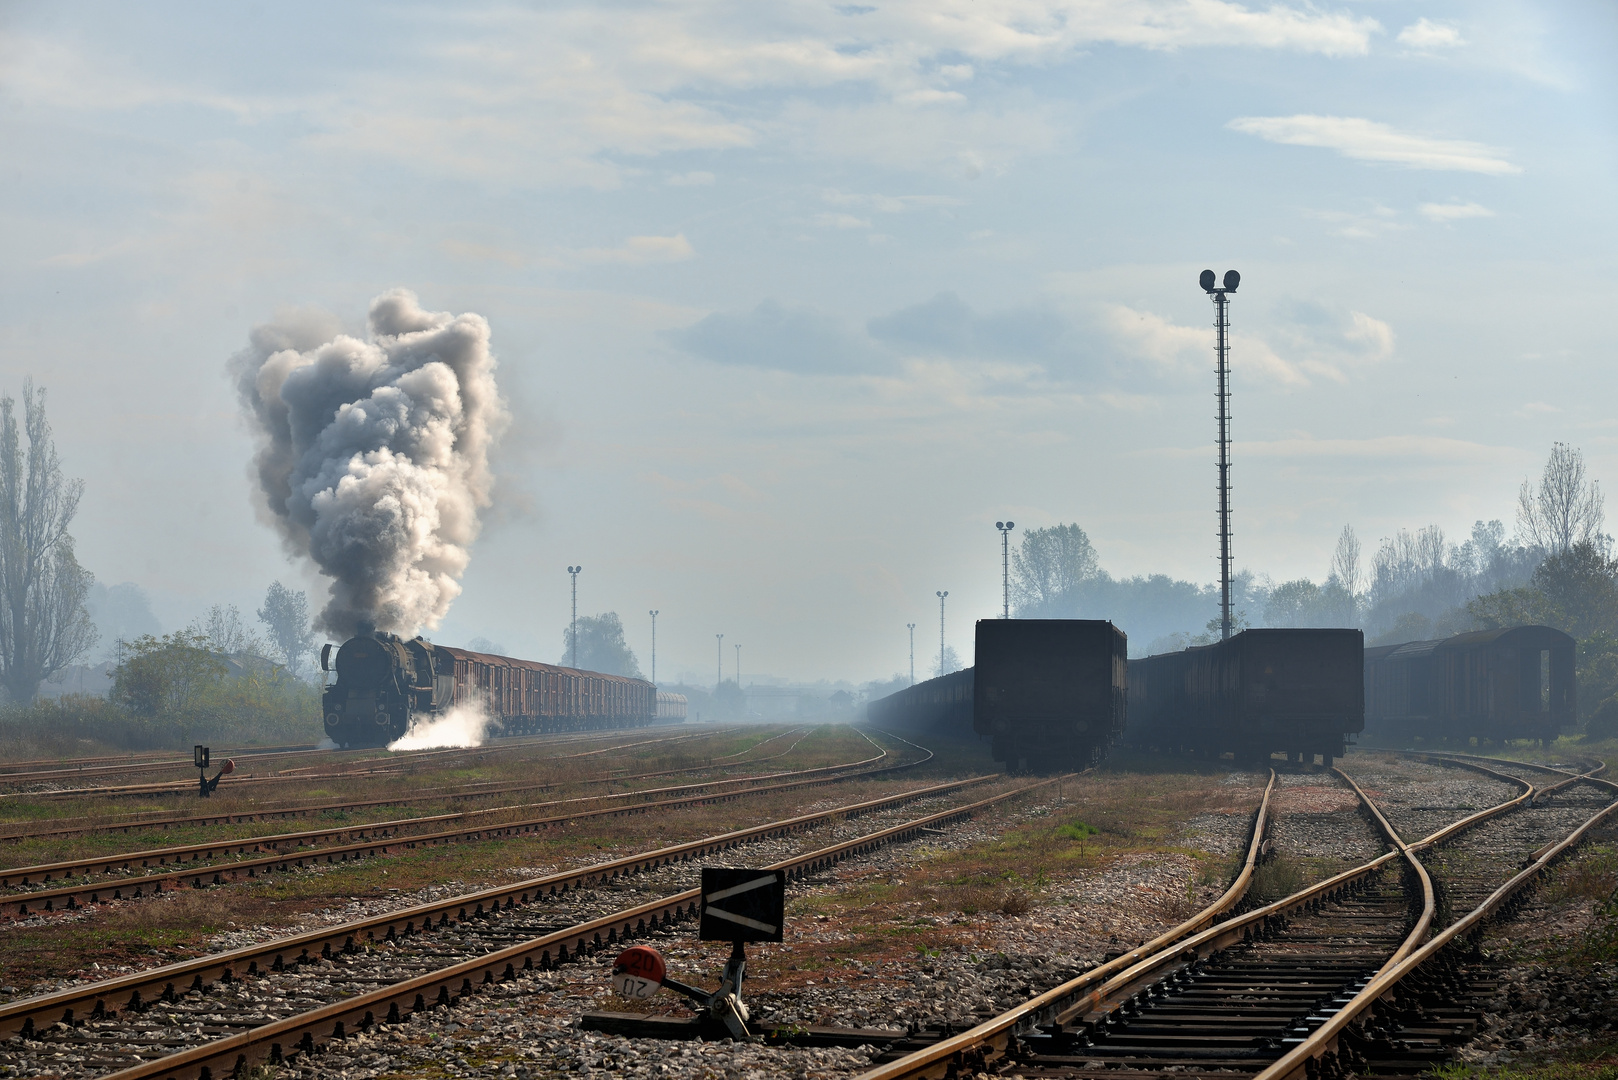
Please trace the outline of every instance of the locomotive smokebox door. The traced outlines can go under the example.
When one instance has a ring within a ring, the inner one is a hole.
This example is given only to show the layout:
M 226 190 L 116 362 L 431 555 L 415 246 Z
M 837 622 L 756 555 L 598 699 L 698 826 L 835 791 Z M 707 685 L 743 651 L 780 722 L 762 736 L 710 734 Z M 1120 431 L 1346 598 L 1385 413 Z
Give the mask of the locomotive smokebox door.
M 701 916 L 698 940 L 740 942 L 783 942 L 786 871 L 703 867 L 701 873 Z

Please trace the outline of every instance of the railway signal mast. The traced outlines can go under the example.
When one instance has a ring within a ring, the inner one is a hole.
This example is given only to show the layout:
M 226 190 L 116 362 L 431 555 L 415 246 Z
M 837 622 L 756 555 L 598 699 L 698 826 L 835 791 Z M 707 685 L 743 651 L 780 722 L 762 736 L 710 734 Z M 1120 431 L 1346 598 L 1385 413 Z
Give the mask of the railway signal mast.
M 915 683 L 915 653 L 914 632 L 916 624 L 907 624 L 909 632 L 910 649 L 909 654 L 910 673 L 909 678 L 909 684 L 913 686 Z
M 945 600 L 949 594 L 947 590 L 943 591 L 936 591 L 935 595 L 940 599 L 940 639 L 939 674 L 944 675 L 946 646 L 945 641 Z
M 1221 287 L 1216 287 L 1216 276 L 1212 270 L 1204 270 L 1200 276 L 1200 286 L 1212 297 L 1216 310 L 1216 325 L 1218 437 L 1218 486 L 1221 598 L 1221 640 L 1229 639 L 1232 628 L 1231 597 L 1231 553 L 1229 458 L 1229 416 L 1228 315 L 1228 295 L 1236 291 L 1241 278 L 1236 270 L 1226 270 Z

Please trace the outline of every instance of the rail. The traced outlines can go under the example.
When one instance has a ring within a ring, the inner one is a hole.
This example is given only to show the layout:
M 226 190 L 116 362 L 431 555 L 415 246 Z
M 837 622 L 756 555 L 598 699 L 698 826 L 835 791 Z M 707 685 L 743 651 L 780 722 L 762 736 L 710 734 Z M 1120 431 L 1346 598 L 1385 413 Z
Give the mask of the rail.
M 840 775 L 720 791 L 710 791 L 680 797 L 566 812 L 522 820 L 427 833 L 372 838 L 366 841 L 208 864 L 204 866 L 101 880 L 0 895 L 0 915 L 21 918 L 40 911 L 53 912 L 60 904 L 70 911 L 84 903 L 98 903 L 108 900 L 140 899 L 160 894 L 166 885 L 201 888 L 312 864 L 345 862 L 423 846 L 484 841 L 529 833 L 590 818 L 624 816 L 722 802 L 839 782 L 849 777 Z M 888 770 L 875 770 L 864 777 Z
M 1305 888 L 1285 898 L 1215 924 L 1188 936 L 1179 936 L 1179 926 L 1128 955 L 1094 969 L 969 1030 L 862 1073 L 856 1080 L 899 1080 L 903 1078 L 946 1075 L 952 1068 L 958 1071 L 970 1056 L 1004 1053 L 1014 1048 L 1017 1032 L 1045 1021 L 1053 1031 L 1126 996 L 1157 979 L 1164 968 L 1213 954 L 1300 908 L 1341 895 L 1346 888 L 1366 879 L 1406 855 L 1402 847 Z M 1443 841 L 1462 830 L 1525 805 L 1534 795 L 1534 786 L 1518 777 L 1486 770 L 1523 790 L 1514 798 L 1472 814 L 1407 847 L 1413 852 Z M 1424 894 L 1424 908 L 1431 910 L 1430 880 Z M 1364 806 L 1371 802 L 1357 786 L 1351 785 Z M 1202 919 L 1210 909 L 1193 918 Z
M 681 793 L 708 792 L 753 781 L 757 778 L 734 778 L 571 798 L 288 833 L 245 837 L 186 845 L 177 845 L 10 868 L 0 868 L 0 887 L 10 887 L 59 878 L 110 873 L 116 869 L 184 862 L 188 856 L 195 862 L 252 851 L 277 851 L 281 846 L 313 844 L 331 838 L 376 836 L 391 837 L 399 830 L 499 813 L 589 803 L 628 802 Z M 769 778 L 823 776 L 809 783 L 827 783 L 872 777 L 916 766 L 930 760 L 929 756 L 900 766 L 824 777 L 825 767 L 777 774 Z M 764 788 L 738 788 L 738 795 L 760 790 L 781 790 L 781 784 Z M 138 875 L 119 879 L 119 885 L 141 881 L 150 875 Z M 597 816 L 594 810 L 573 813 L 570 818 Z M 857 764 L 881 760 L 880 756 Z M 38 896 L 37 892 L 19 895 Z
M 995 779 L 993 775 L 938 784 L 614 859 L 592 865 L 505 884 L 241 948 L 0 1005 L 0 1040 L 51 1023 L 141 1007 L 143 1002 L 219 981 L 257 973 L 260 967 L 278 968 L 311 956 L 329 955 L 366 941 L 385 940 L 425 926 L 465 920 L 496 908 L 511 908 L 570 891 L 755 841 L 973 786 Z
M 262 1061 L 274 1062 L 383 1022 L 398 1022 L 410 1013 L 424 1011 L 475 993 L 479 987 L 515 978 L 521 972 L 552 967 L 578 955 L 613 945 L 695 915 L 701 889 L 689 889 L 526 941 L 401 982 L 111 1074 L 106 1080 L 176 1080 L 237 1074 Z M 926 829 L 973 816 L 978 812 L 1059 782 L 1054 778 L 1012 789 L 981 801 L 933 814 L 772 864 L 765 869 L 786 871 L 790 878 L 799 879 L 837 862 L 895 841 L 921 836 Z
M 351 810 L 490 797 L 562 787 L 565 781 L 552 780 L 543 782 L 499 785 L 499 781 L 480 781 L 452 789 L 433 789 L 419 795 L 250 809 L 224 809 L 215 813 L 185 816 L 185 811 L 106 820 L 79 825 L 43 828 L 0 834 L 0 843 L 50 836 L 64 836 L 92 832 L 128 831 L 177 825 L 239 824 L 259 820 L 283 819 L 335 810 Z M 801 770 L 793 770 L 733 778 L 713 783 L 744 783 L 829 773 L 871 764 L 887 756 L 885 751 L 875 757 Z M 708 765 L 625 775 L 600 775 L 578 783 L 623 783 L 709 769 Z M 918 766 L 933 758 L 932 752 L 921 747 L 927 757 L 882 770 L 873 770 L 872 775 Z
M 510 753 L 535 747 L 536 743 L 524 740 L 474 747 L 441 748 L 393 752 L 386 756 L 359 758 L 350 769 L 329 773 L 308 772 L 317 765 L 263 775 L 248 773 L 230 778 L 221 785 L 222 790 L 267 783 L 282 783 L 301 780 L 334 779 L 394 774 L 430 758 Z M 57 800 L 95 796 L 107 797 L 181 793 L 195 787 L 195 780 L 185 779 L 126 785 L 66 788 L 49 791 L 0 791 L 0 800 Z M 621 749 L 707 737 L 723 732 L 704 732 L 618 744 L 560 758 L 586 757 Z M 37 774 L 0 775 L 0 784 L 45 779 Z M 344 751 L 321 751 L 325 753 L 348 753 Z M 188 770 L 193 767 L 186 762 L 183 767 Z
M 862 1074 L 859 1080 L 889 1080 L 926 1075 L 955 1066 L 962 1055 L 987 1047 L 998 1054 L 1012 1045 L 1018 1031 L 1053 1017 L 1089 1006 L 1109 979 L 1121 978 L 1151 962 L 1152 956 L 1179 955 L 1176 943 L 1201 929 L 1238 903 L 1245 895 L 1262 853 L 1277 776 L 1273 769 L 1255 815 L 1252 834 L 1243 867 L 1225 894 L 1194 916 L 1130 952 L 1085 973 L 975 1027 Z
M 1400 981 L 1461 936 L 1471 934 L 1510 897 L 1547 871 L 1551 862 L 1579 843 L 1587 833 L 1618 810 L 1618 801 L 1614 801 L 1557 843 L 1536 853 L 1531 863 L 1464 916 L 1441 931 L 1398 963 L 1384 968 L 1367 986 L 1324 1024 L 1282 1057 L 1257 1075 L 1256 1080 L 1295 1080 L 1318 1072 L 1318 1059 L 1329 1053 L 1335 1053 L 1340 1035 L 1380 999 L 1394 991 Z

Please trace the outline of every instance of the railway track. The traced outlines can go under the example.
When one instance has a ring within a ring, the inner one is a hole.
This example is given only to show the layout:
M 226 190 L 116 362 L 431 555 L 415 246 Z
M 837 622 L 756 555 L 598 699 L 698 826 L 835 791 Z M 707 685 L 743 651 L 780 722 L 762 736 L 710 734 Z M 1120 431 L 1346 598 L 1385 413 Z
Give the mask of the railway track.
M 297 850 L 277 851 L 258 857 L 216 862 L 211 859 L 257 844 L 260 840 L 184 846 L 128 856 L 84 860 L 5 872 L 7 880 L 32 875 L 104 874 L 133 863 L 138 855 L 143 862 L 184 861 L 189 854 L 192 866 L 97 880 L 80 880 L 63 886 L 22 889 L 0 896 L 0 918 L 25 918 L 34 913 L 70 910 L 107 901 L 149 898 L 177 888 L 204 888 L 317 865 L 332 865 L 416 848 L 495 840 L 538 832 L 588 819 L 652 813 L 805 789 L 851 779 L 867 779 L 920 765 L 920 761 L 860 773 L 827 775 L 825 769 L 804 770 L 802 779 L 782 783 L 713 790 L 648 801 L 637 801 L 645 792 L 623 793 L 617 805 L 567 811 L 563 813 L 427 833 L 407 833 L 369 826 L 370 838 L 354 843 L 304 848 L 301 839 L 320 834 L 292 834 L 279 838 Z M 599 796 L 580 801 L 611 800 L 614 796 Z M 983 782 L 990 777 L 979 777 L 967 783 Z
M 216 812 L 199 814 L 183 810 L 92 821 L 50 823 L 27 829 L 0 833 L 0 842 L 96 833 L 123 832 L 187 825 L 200 826 L 279 820 L 329 812 L 341 812 L 488 797 L 548 790 L 574 783 L 625 783 L 709 769 L 708 765 L 635 774 L 610 773 L 580 780 L 553 780 L 529 783 L 506 783 L 498 781 L 479 781 L 453 788 L 432 788 L 414 795 L 249 808 L 225 807 Z M 821 768 L 819 772 L 858 767 L 880 759 L 884 755 Z M 754 777 L 736 777 L 731 782 L 741 783 L 789 775 L 787 772 Z M 798 770 L 805 775 L 811 770 Z M 754 764 L 750 761 L 733 764 Z
M 1586 800 L 1541 816 L 1526 831 L 1516 823 L 1540 791 L 1531 781 L 1480 762 L 1456 762 L 1497 780 L 1517 793 L 1408 843 L 1370 797 L 1342 770 L 1334 770 L 1352 789 L 1393 850 L 1273 903 L 1215 923 L 1188 936 L 1179 927 L 1140 950 L 1082 975 L 963 1033 L 940 1038 L 924 1033 L 895 1049 L 896 1058 L 865 1073 L 860 1080 L 959 1075 L 978 1070 L 1016 1072 L 1023 1075 L 1126 1078 L 1173 1071 L 1237 1071 L 1272 1080 L 1338 1075 L 1346 1068 L 1383 1074 L 1419 1073 L 1444 1060 L 1447 1047 L 1470 1036 L 1478 1017 L 1467 1009 L 1459 943 L 1507 905 L 1618 804 Z M 1452 856 L 1485 831 L 1528 861 L 1526 868 Z M 1609 797 L 1618 785 L 1560 771 L 1553 786 L 1565 795 L 1573 780 L 1600 786 Z M 1435 883 L 1421 856 L 1450 872 Z
M 120 1067 L 117 1077 L 221 1077 L 262 1062 L 298 1058 L 333 1040 L 462 999 L 489 985 L 520 979 L 694 915 L 699 891 L 689 888 L 692 860 L 750 844 L 750 860 L 776 857 L 771 866 L 797 879 L 888 844 L 915 838 L 1059 782 L 1052 778 L 908 819 L 893 812 L 905 804 L 959 794 L 973 781 L 938 784 L 435 902 L 133 975 L 0 1006 L 0 1039 L 15 1036 L 0 1053 L 12 1067 L 69 1069 L 93 1074 Z M 874 830 L 801 852 L 786 840 L 856 816 L 893 816 Z
M 501 780 L 475 780 L 469 784 L 418 791 L 412 795 L 272 806 L 224 806 L 213 813 L 176 810 L 98 819 L 58 819 L 47 824 L 0 833 L 0 844 L 44 837 L 78 836 L 87 832 L 128 832 L 177 826 L 209 826 L 295 818 L 333 811 L 370 810 L 376 806 L 409 806 L 436 801 L 452 801 L 555 789 L 570 784 L 627 784 L 633 780 L 648 780 L 718 767 L 703 765 L 651 772 L 605 772 L 599 776 L 512 784 Z M 861 766 L 881 756 L 829 766 L 824 769 Z M 766 757 L 730 764 L 754 764 L 784 755 Z M 766 777 L 735 777 L 736 782 Z M 680 738 L 700 738 L 708 735 L 686 735 Z
M 242 773 L 222 780 L 219 790 L 227 792 L 261 784 L 357 778 L 394 775 L 437 758 L 439 764 L 460 757 L 481 757 L 524 751 L 551 744 L 549 737 L 537 736 L 523 739 L 503 740 L 493 745 L 465 748 L 448 748 L 394 752 L 385 757 L 361 758 L 350 767 L 331 772 L 311 772 L 316 766 L 277 771 L 264 775 Z M 127 797 L 188 792 L 196 786 L 190 778 L 125 785 L 62 788 L 45 791 L 18 791 L 0 792 L 0 800 L 58 800 L 89 797 Z M 702 732 L 623 743 L 575 754 L 557 756 L 556 760 L 566 760 L 655 744 L 710 737 L 720 732 Z M 0 777 L 0 783 L 44 782 L 42 774 L 15 774 Z M 189 771 L 193 766 L 188 761 L 172 766 L 154 766 L 140 771 L 154 771 L 158 768 L 182 768 Z M 322 754 L 351 754 L 355 751 L 326 751 Z M 65 774 L 74 778 L 89 774 L 72 771 Z
M 136 753 L 90 756 L 79 758 L 54 758 L 26 759 L 0 763 L 0 782 L 8 782 L 16 778 L 52 772 L 59 772 L 72 775 L 83 775 L 94 769 L 123 769 L 169 767 L 191 767 L 191 758 L 157 756 L 163 752 Z M 253 747 L 224 751 L 220 756 L 289 756 L 313 752 L 346 753 L 338 750 L 323 750 L 314 744 L 298 744 L 285 746 Z

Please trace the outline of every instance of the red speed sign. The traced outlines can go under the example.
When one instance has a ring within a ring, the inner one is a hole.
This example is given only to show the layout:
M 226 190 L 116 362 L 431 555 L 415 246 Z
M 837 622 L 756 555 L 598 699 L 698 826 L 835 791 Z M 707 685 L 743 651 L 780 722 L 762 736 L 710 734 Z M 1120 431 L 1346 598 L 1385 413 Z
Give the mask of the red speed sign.
M 629 948 L 620 954 L 615 961 L 612 978 L 615 989 L 623 997 L 634 999 L 649 998 L 658 991 L 666 975 L 666 964 L 659 952 L 648 946 L 641 945 Z

